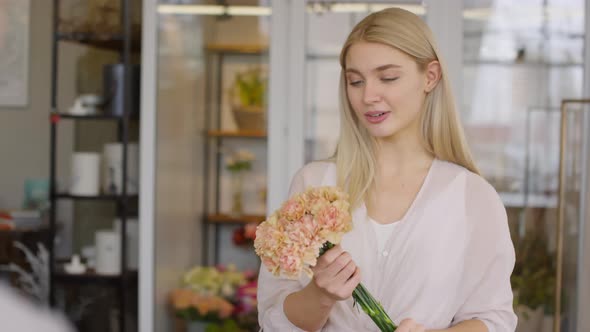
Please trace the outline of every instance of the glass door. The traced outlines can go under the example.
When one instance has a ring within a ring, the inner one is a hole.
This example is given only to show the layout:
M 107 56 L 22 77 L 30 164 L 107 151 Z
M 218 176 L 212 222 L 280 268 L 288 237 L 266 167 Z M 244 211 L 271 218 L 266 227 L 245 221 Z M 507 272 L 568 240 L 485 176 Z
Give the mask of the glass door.
M 142 266 L 141 331 L 162 331 L 181 328 L 187 321 L 175 320 L 168 302 L 173 290 L 189 287 L 181 282 L 188 271 L 195 266 L 234 266 L 241 272 L 258 270 L 258 260 L 251 245 L 256 223 L 264 219 L 267 176 L 267 107 L 271 6 L 270 1 L 244 0 L 212 1 L 198 0 L 145 1 L 142 86 L 142 141 L 147 143 L 142 147 L 142 172 L 142 215 Z

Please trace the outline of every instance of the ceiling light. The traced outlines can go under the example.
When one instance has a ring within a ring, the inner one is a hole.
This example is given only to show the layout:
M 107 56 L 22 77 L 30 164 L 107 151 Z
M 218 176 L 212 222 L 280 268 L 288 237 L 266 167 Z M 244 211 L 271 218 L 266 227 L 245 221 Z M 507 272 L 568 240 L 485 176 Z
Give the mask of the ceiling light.
M 224 7 L 219 5 L 170 5 L 162 4 L 158 6 L 157 12 L 161 14 L 169 14 L 192 15 L 221 15 L 225 13 Z
M 346 4 L 344 3 L 340 4 L 336 3 L 334 4 L 333 4 L 328 7 L 330 12 L 339 13 L 357 13 L 368 12 L 369 10 L 369 4 L 351 3 Z
M 269 7 L 257 6 L 227 6 L 227 14 L 231 15 L 242 16 L 270 16 L 273 10 Z
M 195 15 L 224 15 L 224 14 L 236 16 L 269 16 L 272 11 L 270 7 L 256 6 L 232 6 L 210 5 L 169 5 L 163 4 L 158 6 L 157 13 L 164 14 Z

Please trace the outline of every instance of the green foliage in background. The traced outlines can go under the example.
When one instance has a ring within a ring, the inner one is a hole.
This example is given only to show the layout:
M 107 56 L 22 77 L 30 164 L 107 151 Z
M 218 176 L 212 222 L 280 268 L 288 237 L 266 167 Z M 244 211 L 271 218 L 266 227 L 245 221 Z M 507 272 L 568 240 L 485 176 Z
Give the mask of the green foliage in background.
M 241 106 L 256 106 L 261 107 L 265 104 L 267 79 L 262 73 L 262 69 L 252 69 L 238 74 L 237 73 L 234 85 L 234 92 L 238 98 Z
M 555 309 L 555 280 L 556 272 L 554 255 L 549 252 L 547 237 L 545 230 L 541 223 L 538 223 L 536 228 L 527 232 L 525 236 L 516 242 L 516 261 L 515 268 L 511 277 L 511 282 L 514 292 L 514 306 L 523 305 L 533 310 L 542 307 L 545 314 L 550 315 L 554 313 Z

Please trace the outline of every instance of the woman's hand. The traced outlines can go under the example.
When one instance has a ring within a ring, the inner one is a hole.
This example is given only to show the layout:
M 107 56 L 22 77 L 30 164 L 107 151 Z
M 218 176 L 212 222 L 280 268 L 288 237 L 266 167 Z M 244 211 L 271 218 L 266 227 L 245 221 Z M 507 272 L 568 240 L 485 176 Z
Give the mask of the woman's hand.
M 351 255 L 343 250 L 340 245 L 336 245 L 319 257 L 316 266 L 311 268 L 314 274 L 312 282 L 315 287 L 321 294 L 324 299 L 324 304 L 333 304 L 334 302 L 344 300 L 351 297 L 353 291 L 360 282 L 361 278 L 360 271 L 352 259 Z
M 420 324 L 419 324 L 412 319 L 404 319 L 400 324 L 396 330 L 396 332 L 426 332 L 426 329 Z

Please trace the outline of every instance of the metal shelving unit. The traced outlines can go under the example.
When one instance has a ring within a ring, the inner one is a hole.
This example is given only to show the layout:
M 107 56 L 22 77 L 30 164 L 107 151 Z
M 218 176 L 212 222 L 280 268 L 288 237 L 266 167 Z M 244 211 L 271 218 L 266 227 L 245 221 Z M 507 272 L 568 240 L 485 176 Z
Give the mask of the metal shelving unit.
M 266 216 L 243 215 L 239 216 L 229 216 L 220 211 L 221 192 L 220 187 L 220 171 L 223 166 L 223 158 L 222 151 L 223 141 L 227 139 L 236 140 L 259 140 L 266 142 L 267 134 L 263 131 L 250 131 L 240 130 L 232 131 L 222 130 L 222 116 L 223 70 L 225 61 L 230 57 L 241 56 L 261 58 L 268 55 L 268 47 L 260 45 L 209 44 L 206 48 L 208 75 L 208 81 L 214 89 L 209 88 L 206 94 L 208 100 L 206 104 L 213 107 L 213 112 L 206 112 L 205 121 L 207 128 L 204 133 L 205 139 L 204 155 L 206 156 L 204 171 L 204 179 L 214 178 L 212 185 L 208 180 L 204 182 L 204 203 L 205 211 L 202 219 L 203 229 L 203 262 L 210 264 L 218 264 L 221 238 L 221 227 L 240 225 L 253 222 L 262 222 Z M 210 249 L 213 249 L 213 261 L 210 261 Z M 211 228 L 214 234 L 209 237 Z M 211 166 L 210 157 L 214 159 Z M 211 197 L 214 201 L 210 202 Z
M 128 149 L 132 102 L 131 97 L 131 56 L 133 52 L 139 51 L 139 40 L 133 40 L 132 29 L 131 0 L 120 0 L 120 18 L 122 30 L 121 34 L 107 36 L 84 33 L 61 33 L 58 28 L 60 17 L 60 0 L 53 0 L 53 28 L 51 74 L 50 137 L 50 191 L 49 232 L 50 236 L 49 247 L 49 299 L 51 307 L 56 306 L 55 290 L 57 285 L 74 285 L 103 284 L 116 289 L 117 301 L 119 306 L 118 331 L 125 332 L 126 328 L 125 319 L 130 299 L 126 295 L 131 286 L 137 285 L 138 276 L 137 271 L 130 271 L 127 267 L 127 220 L 132 210 L 131 205 L 133 201 L 137 202 L 138 195 L 128 195 L 127 181 L 128 175 Z M 117 127 L 117 139 L 123 146 L 122 171 L 122 191 L 120 195 L 103 194 L 95 196 L 80 196 L 57 192 L 57 137 L 60 121 L 73 121 L 98 120 L 112 121 Z M 78 275 L 66 274 L 56 258 L 54 241 L 57 229 L 56 214 L 58 202 L 63 200 L 84 201 L 112 201 L 117 207 L 117 215 L 121 222 L 121 246 L 121 273 L 117 275 L 101 275 L 91 271 Z M 59 110 L 57 101 L 59 45 L 64 42 L 76 43 L 90 47 L 112 50 L 119 53 L 120 61 L 124 66 L 124 88 L 123 97 L 125 110 L 123 115 L 72 115 L 63 113 Z

